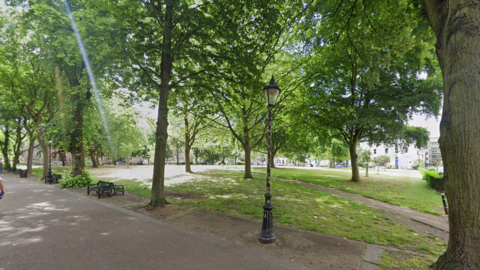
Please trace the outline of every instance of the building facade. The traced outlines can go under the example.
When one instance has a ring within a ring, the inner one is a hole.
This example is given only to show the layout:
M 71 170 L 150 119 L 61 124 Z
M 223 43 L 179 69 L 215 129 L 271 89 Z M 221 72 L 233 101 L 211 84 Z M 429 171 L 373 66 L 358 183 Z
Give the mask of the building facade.
M 426 167 L 435 166 L 439 166 L 443 164 L 443 162 L 440 147 L 438 141 L 439 137 L 435 137 L 430 139 L 430 141 L 428 145 L 428 154 L 425 160 L 425 163 Z

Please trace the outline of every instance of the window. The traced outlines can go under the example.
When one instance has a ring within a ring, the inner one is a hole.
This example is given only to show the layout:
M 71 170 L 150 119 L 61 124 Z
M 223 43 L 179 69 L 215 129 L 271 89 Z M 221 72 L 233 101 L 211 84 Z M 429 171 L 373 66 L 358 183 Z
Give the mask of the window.
M 395 153 L 398 153 L 398 146 L 396 146 L 395 149 Z
M 373 154 L 376 154 L 376 149 L 374 149 L 373 152 Z
M 388 154 L 388 148 L 385 148 L 385 154 Z

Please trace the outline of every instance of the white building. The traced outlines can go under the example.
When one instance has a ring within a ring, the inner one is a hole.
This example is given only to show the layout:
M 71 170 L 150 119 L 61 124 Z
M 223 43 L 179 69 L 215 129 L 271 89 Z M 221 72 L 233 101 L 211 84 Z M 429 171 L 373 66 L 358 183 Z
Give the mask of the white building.
M 394 145 L 390 146 L 387 146 L 383 144 L 378 145 L 369 145 L 368 143 L 362 142 L 359 146 L 357 153 L 360 153 L 359 149 L 366 150 L 370 150 L 372 159 L 373 160 L 379 156 L 390 156 L 390 161 L 386 166 L 393 166 L 398 165 L 398 168 L 403 169 L 411 169 L 413 164 L 414 164 L 415 160 L 420 159 L 423 161 L 425 157 L 425 149 L 418 149 L 413 145 L 409 147 L 407 151 L 402 148 L 398 148 Z

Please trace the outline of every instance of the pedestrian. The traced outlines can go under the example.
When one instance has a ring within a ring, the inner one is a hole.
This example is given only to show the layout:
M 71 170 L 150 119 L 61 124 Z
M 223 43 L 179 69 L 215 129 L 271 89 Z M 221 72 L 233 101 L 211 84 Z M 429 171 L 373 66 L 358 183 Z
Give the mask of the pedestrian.
M 0 173 L 3 173 L 3 164 L 4 163 L 0 162 Z
M 4 188 L 2 180 L 3 180 L 0 176 L 0 199 L 3 197 L 4 193 Z

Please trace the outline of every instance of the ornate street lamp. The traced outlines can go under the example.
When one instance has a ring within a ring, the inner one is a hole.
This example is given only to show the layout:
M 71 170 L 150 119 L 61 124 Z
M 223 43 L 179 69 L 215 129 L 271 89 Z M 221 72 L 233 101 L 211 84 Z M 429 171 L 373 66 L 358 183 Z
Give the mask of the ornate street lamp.
M 267 139 L 268 145 L 268 154 L 267 171 L 266 188 L 265 199 L 263 220 L 262 229 L 259 239 L 258 238 L 259 242 L 263 244 L 267 244 L 275 242 L 276 238 L 273 227 L 273 221 L 272 214 L 273 206 L 271 200 L 272 196 L 270 186 L 271 159 L 272 151 L 271 153 L 272 137 L 272 113 L 271 109 L 275 106 L 278 96 L 281 91 L 279 87 L 275 82 L 273 75 L 269 83 L 269 84 L 263 87 L 263 91 L 266 97 L 268 109 L 268 135 Z
M 53 182 L 52 175 L 51 161 L 52 151 L 51 152 L 53 141 L 51 137 L 49 140 L 49 161 L 48 176 L 48 180 L 50 184 Z

